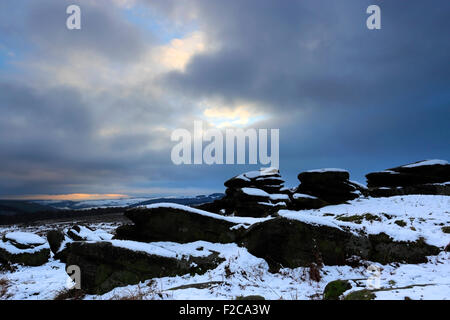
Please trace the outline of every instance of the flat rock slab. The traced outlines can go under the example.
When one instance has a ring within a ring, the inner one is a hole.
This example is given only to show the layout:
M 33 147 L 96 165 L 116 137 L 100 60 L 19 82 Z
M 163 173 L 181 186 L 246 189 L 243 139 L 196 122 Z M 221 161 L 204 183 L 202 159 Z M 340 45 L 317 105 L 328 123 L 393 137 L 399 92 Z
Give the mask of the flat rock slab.
M 171 241 L 181 243 L 186 243 L 201 240 L 218 243 L 228 243 L 238 241 L 242 236 L 245 229 L 253 223 L 259 222 L 264 220 L 253 218 L 227 217 L 197 209 L 181 205 L 167 204 L 162 203 L 148 206 L 145 208 L 139 208 L 128 210 L 124 215 L 135 224 L 119 227 L 116 231 L 115 239 L 125 239 L 145 242 L 164 241 Z
M 74 265 L 79 266 L 81 274 L 81 289 L 90 294 L 103 294 L 117 287 L 135 284 L 152 278 L 190 274 L 202 274 L 208 270 L 214 268 L 223 261 L 215 252 L 206 252 L 200 251 L 194 255 L 181 254 L 182 250 L 175 250 L 179 253 L 149 244 L 130 241 L 111 240 L 113 241 L 85 242 L 71 242 L 59 253 L 60 257 L 67 266 Z

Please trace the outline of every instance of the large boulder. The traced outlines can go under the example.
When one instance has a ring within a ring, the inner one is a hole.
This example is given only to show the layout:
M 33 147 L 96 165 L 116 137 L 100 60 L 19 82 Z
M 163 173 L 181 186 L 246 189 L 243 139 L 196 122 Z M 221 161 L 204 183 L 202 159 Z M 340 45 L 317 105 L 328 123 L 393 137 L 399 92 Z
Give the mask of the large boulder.
M 345 265 L 347 259 L 354 255 L 366 255 L 370 248 L 367 239 L 355 237 L 352 233 L 346 232 L 335 227 L 314 225 L 295 220 L 282 217 L 278 217 L 261 223 L 258 223 L 249 228 L 242 243 L 248 250 L 252 254 L 266 260 L 272 270 L 277 270 L 281 267 L 287 267 L 292 268 L 309 266 L 312 263 L 322 262 L 327 265 Z
M 370 195 L 376 197 L 415 194 L 425 194 L 450 195 L 450 165 L 447 161 L 441 160 L 425 160 L 414 163 L 388 169 L 383 171 L 370 173 L 366 175 Z
M 49 246 L 45 239 L 35 234 L 26 232 L 12 232 L 5 234 L 0 242 L 0 262 L 7 263 L 16 263 L 31 266 L 38 266 L 47 262 L 50 256 Z
M 172 241 L 180 243 L 184 243 L 202 240 L 218 243 L 228 243 L 238 241 L 242 236 L 244 230 L 243 226 L 250 224 L 251 218 L 227 217 L 182 205 L 167 203 L 159 203 L 140 208 L 131 209 L 125 212 L 125 216 L 132 221 L 135 225 L 126 225 L 118 228 L 116 231 L 115 239 L 121 239 L 141 241 L 145 242 L 162 241 Z
M 322 200 L 324 205 L 329 204 L 339 204 L 357 198 L 361 195 L 365 195 L 366 191 L 365 187 L 353 182 L 349 180 L 349 172 L 345 170 L 331 168 L 333 169 L 324 169 L 310 170 L 299 174 L 298 177 L 301 183 L 296 189 L 296 193 L 310 195 Z M 311 209 L 309 206 L 304 209 Z
M 201 274 L 215 267 L 224 260 L 219 258 L 217 253 L 200 248 L 185 248 L 181 245 L 172 245 L 170 249 L 150 244 L 131 241 L 112 240 L 110 241 L 88 242 L 75 242 L 67 243 L 60 255 L 67 266 L 75 265 L 80 268 L 81 276 L 80 283 L 81 289 L 90 294 L 102 294 L 120 286 L 132 285 L 151 278 L 173 276 L 188 274 Z
M 303 217 L 300 213 L 296 219 L 280 217 L 252 225 L 248 230 L 242 242 L 250 253 L 267 261 L 272 270 L 276 270 L 281 267 L 306 267 L 314 263 L 323 263 L 327 265 L 351 265 L 354 257 L 385 264 L 393 262 L 418 263 L 427 262 L 427 256 L 438 254 L 441 250 L 434 246 L 427 244 L 421 239 L 414 241 L 396 241 L 383 233 L 372 235 L 356 234 L 332 223 L 323 221 L 319 218 Z
M 290 192 L 284 186 L 284 180 L 282 179 L 278 169 L 274 168 L 261 168 L 260 170 L 247 172 L 234 177 L 223 183 L 227 187 L 224 198 L 211 205 L 206 205 L 202 208 L 227 215 L 253 217 L 265 217 L 275 215 L 278 210 L 284 208 L 289 207 L 291 199 L 289 198 Z
M 51 251 L 55 254 L 60 250 L 63 243 L 66 237 L 63 231 L 59 230 L 50 230 L 47 234 L 47 240 L 49 244 Z

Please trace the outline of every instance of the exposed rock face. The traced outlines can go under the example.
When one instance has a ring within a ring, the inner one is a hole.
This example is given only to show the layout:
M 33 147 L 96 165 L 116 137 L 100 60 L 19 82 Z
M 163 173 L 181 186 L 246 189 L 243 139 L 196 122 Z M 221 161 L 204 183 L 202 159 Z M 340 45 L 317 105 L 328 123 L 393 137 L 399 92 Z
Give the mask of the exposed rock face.
M 249 228 L 243 243 L 250 253 L 258 257 L 265 259 L 273 271 L 277 270 L 281 267 L 295 268 L 300 266 L 305 267 L 320 261 L 327 265 L 342 265 L 346 264 L 346 259 L 353 255 L 364 255 L 369 249 L 369 244 L 367 239 L 357 238 L 351 234 L 338 229 L 326 226 L 316 226 L 298 221 L 279 217 L 268 221 L 256 224 Z M 360 252 L 359 247 L 366 252 Z
M 370 173 L 366 175 L 370 195 L 376 197 L 380 197 L 413 194 L 423 194 L 450 195 L 450 165 L 447 161 L 441 160 L 426 160 L 389 169 L 379 172 Z
M 349 180 L 349 172 L 341 169 L 319 169 L 317 170 L 312 170 L 300 173 L 298 177 L 301 183 L 297 188 L 295 193 L 310 195 L 319 199 L 323 202 L 306 202 L 305 199 L 301 199 L 304 203 L 293 202 L 297 205 L 298 209 L 311 209 L 320 207 L 329 204 L 337 204 L 358 198 L 361 194 L 366 195 L 366 189 L 362 186 Z M 306 207 L 302 208 L 302 203 Z
M 226 217 L 181 205 L 171 204 L 156 204 L 141 208 L 132 209 L 125 212 L 125 216 L 129 218 L 135 224 L 119 227 L 116 231 L 115 239 L 120 239 L 133 240 L 146 242 L 159 241 L 172 241 L 180 243 L 185 243 L 199 240 L 203 240 L 211 242 L 224 243 L 235 242 L 242 236 L 243 228 L 238 227 L 241 223 L 240 218 Z
M 53 253 L 57 253 L 60 249 L 62 244 L 65 239 L 65 234 L 60 230 L 50 230 L 47 234 L 47 240 L 49 244 L 50 248 Z
M 363 235 L 358 236 L 350 232 L 337 228 L 325 225 L 316 225 L 282 217 L 278 217 L 264 222 L 258 223 L 250 227 L 244 238 L 243 243 L 250 253 L 267 261 L 272 270 L 277 270 L 280 266 L 292 268 L 308 266 L 312 263 L 322 262 L 326 265 L 340 265 L 351 264 L 351 257 L 357 256 L 363 259 L 383 263 L 399 262 L 416 263 L 427 262 L 426 256 L 440 253 L 438 248 L 427 244 L 421 240 L 414 242 L 403 242 L 395 241 L 385 234 L 371 235 L 367 236 Z
M 62 252 L 61 256 L 66 265 L 76 265 L 80 267 L 81 275 L 81 288 L 86 292 L 92 294 L 101 294 L 109 291 L 116 287 L 139 283 L 150 278 L 183 275 L 189 273 L 202 274 L 208 270 L 216 267 L 223 259 L 218 258 L 217 252 L 201 252 L 195 256 L 183 256 L 161 248 L 147 244 L 148 248 L 137 242 L 113 240 L 114 241 L 88 242 L 76 242 L 68 243 Z
M 20 232 L 12 232 L 5 235 L 0 243 L 0 262 L 7 263 L 17 263 L 29 266 L 38 266 L 47 262 L 50 256 L 49 246 L 45 240 L 39 236 L 32 233 Z

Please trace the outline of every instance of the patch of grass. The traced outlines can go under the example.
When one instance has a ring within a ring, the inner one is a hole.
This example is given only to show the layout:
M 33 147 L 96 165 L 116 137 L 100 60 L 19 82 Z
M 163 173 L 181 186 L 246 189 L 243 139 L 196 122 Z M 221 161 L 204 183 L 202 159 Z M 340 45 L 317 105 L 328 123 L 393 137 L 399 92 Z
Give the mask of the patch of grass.
M 60 291 L 59 291 L 55 297 L 54 296 L 54 300 L 82 300 L 85 296 L 86 295 L 84 291 L 79 289 L 64 289 Z
M 404 227 L 408 224 L 402 220 L 397 220 L 393 222 L 395 223 L 395 224 L 401 227 Z
M 337 220 L 347 222 L 352 222 L 357 224 L 361 224 L 364 220 L 372 222 L 372 221 L 376 221 L 381 222 L 381 218 L 380 217 L 369 213 L 364 213 L 366 214 L 360 215 L 344 216 L 340 216 L 336 218 Z
M 10 286 L 10 281 L 8 279 L 4 278 L 0 278 L 0 299 L 3 299 L 8 297 L 7 293 L 8 289 Z
M 447 234 L 450 234 L 450 226 L 445 226 L 441 228 L 442 231 Z
M 16 266 L 11 264 L 8 262 L 0 262 L 0 272 L 14 272 L 18 269 L 17 268 Z
M 211 287 L 214 286 L 220 285 L 224 283 L 223 281 L 212 281 L 208 282 L 200 283 L 195 283 L 191 284 L 183 285 L 176 287 L 168 289 L 166 290 L 172 290 L 187 289 L 191 288 L 200 289 L 206 289 Z
M 309 277 L 312 281 L 319 282 L 321 282 L 320 281 L 322 277 L 320 271 L 320 265 L 319 267 L 316 263 L 312 263 L 309 268 Z
M 141 286 L 139 284 L 136 289 L 132 290 L 127 290 L 129 294 L 121 295 L 116 294 L 111 297 L 110 300 L 148 300 L 161 299 L 165 297 L 167 297 L 167 295 L 163 294 L 161 291 L 156 288 L 156 285 L 152 286 L 146 286 L 147 288 L 146 290 L 142 290 Z
M 265 300 L 265 298 L 261 296 L 257 295 L 250 295 L 248 296 L 237 296 L 235 300 Z

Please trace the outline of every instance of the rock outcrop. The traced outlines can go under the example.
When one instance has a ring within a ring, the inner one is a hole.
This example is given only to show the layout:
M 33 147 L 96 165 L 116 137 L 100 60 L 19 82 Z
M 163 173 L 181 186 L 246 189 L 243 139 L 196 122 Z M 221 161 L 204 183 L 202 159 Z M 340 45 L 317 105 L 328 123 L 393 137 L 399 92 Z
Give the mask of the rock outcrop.
M 419 263 L 427 261 L 427 256 L 438 254 L 441 249 L 427 244 L 421 239 L 415 242 L 395 241 L 384 233 L 373 235 L 356 235 L 352 232 L 330 225 L 302 221 L 280 217 L 252 225 L 248 230 L 242 243 L 250 253 L 267 261 L 272 270 L 277 270 L 281 267 L 295 268 L 300 267 L 306 267 L 314 263 L 323 263 L 327 265 L 352 265 L 352 259 L 356 256 L 362 259 L 378 262 L 384 264 L 394 262 Z
M 198 248 L 190 252 L 184 253 L 182 248 L 171 247 L 171 250 L 150 244 L 131 241 L 113 240 L 109 241 L 89 242 L 72 242 L 67 244 L 60 254 L 61 258 L 67 265 L 75 265 L 80 267 L 81 277 L 79 285 L 84 292 L 92 294 L 101 294 L 109 291 L 116 287 L 139 283 L 150 278 L 182 275 L 187 274 L 202 274 L 208 270 L 216 267 L 223 259 L 219 258 L 217 253 Z
M 419 194 L 450 195 L 450 165 L 447 161 L 441 160 L 427 160 L 388 169 L 383 171 L 370 173 L 366 175 L 369 189 L 369 194 L 374 197 L 385 197 L 398 195 Z
M 293 196 L 296 209 L 312 209 L 324 206 L 328 204 L 339 204 L 357 198 L 361 195 L 365 195 L 367 191 L 364 186 L 349 180 L 350 175 L 348 171 L 340 169 L 318 169 L 316 170 L 311 170 L 300 173 L 298 177 L 301 183 L 297 188 Z M 308 195 L 315 198 L 310 199 L 300 195 Z
M 185 243 L 200 240 L 219 243 L 225 243 L 236 242 L 241 238 L 246 225 L 251 220 L 238 217 L 227 217 L 197 209 L 181 205 L 168 203 L 163 203 L 146 206 L 142 208 L 131 209 L 125 212 L 125 216 L 135 224 L 119 227 L 116 231 L 115 239 L 133 240 L 145 242 L 162 241 L 171 241 L 181 243 Z
M 239 175 L 227 180 L 224 184 L 227 188 L 225 192 L 225 197 L 210 204 L 206 204 L 199 207 L 199 208 L 226 215 L 242 216 L 249 217 L 265 217 L 274 214 L 280 209 L 287 208 L 290 204 L 290 191 L 284 188 L 284 180 L 282 179 L 278 169 L 272 168 L 262 168 L 261 170 L 248 172 Z
M 50 256 L 50 251 L 49 246 L 45 239 L 33 233 L 21 232 L 12 232 L 4 235 L 0 244 L 0 262 L 7 263 L 16 263 L 29 266 L 38 266 L 47 262 Z

